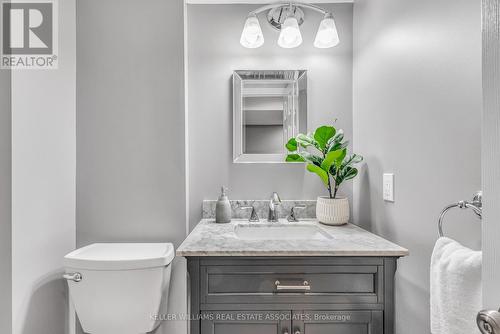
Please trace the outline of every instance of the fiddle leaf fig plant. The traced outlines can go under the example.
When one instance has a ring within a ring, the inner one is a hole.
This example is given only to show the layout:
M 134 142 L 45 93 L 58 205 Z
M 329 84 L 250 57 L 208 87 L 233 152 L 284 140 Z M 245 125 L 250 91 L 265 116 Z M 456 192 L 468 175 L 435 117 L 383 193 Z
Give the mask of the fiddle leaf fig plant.
M 348 155 L 348 141 L 344 140 L 344 135 L 342 130 L 337 131 L 335 127 L 331 126 L 321 126 L 314 131 L 314 133 L 300 134 L 293 138 L 289 139 L 285 146 L 289 153 L 286 158 L 286 162 L 307 162 L 306 169 L 310 172 L 317 174 L 320 178 L 328 190 L 330 198 L 336 198 L 339 187 L 344 182 L 357 176 L 359 170 L 353 166 L 363 160 L 362 155 L 352 154 Z

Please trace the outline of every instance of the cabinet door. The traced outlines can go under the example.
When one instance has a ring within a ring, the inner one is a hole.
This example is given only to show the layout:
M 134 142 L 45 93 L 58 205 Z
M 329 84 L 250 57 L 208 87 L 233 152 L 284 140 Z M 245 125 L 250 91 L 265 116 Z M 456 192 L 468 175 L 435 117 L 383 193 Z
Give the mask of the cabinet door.
M 383 311 L 306 311 L 304 312 L 294 312 L 292 319 L 293 319 L 292 327 L 293 329 L 292 333 L 297 334 L 383 334 Z
M 290 333 L 291 323 L 291 311 L 217 311 L 215 312 L 201 312 L 201 334 L 286 334 Z

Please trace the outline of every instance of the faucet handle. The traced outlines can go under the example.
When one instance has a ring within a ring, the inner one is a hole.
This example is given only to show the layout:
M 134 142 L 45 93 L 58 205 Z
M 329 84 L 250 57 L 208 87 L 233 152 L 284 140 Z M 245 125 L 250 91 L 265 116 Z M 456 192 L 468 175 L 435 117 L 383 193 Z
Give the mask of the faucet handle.
M 304 205 L 298 205 L 300 206 L 295 206 L 291 208 L 290 214 L 287 218 L 288 221 L 291 222 L 296 222 L 300 221 L 296 218 L 295 211 L 295 210 L 300 209 L 304 209 L 307 207 Z
M 273 192 L 271 196 L 271 202 L 278 203 L 276 204 L 281 204 L 281 200 L 277 192 Z
M 269 208 L 274 211 L 277 208 L 275 207 L 281 205 L 281 200 L 277 192 L 273 192 L 270 199 L 269 204 Z
M 250 209 L 252 210 L 251 213 L 249 220 L 249 222 L 259 222 L 260 220 L 254 206 L 252 205 L 248 206 L 244 206 L 238 207 L 243 210 L 244 209 Z

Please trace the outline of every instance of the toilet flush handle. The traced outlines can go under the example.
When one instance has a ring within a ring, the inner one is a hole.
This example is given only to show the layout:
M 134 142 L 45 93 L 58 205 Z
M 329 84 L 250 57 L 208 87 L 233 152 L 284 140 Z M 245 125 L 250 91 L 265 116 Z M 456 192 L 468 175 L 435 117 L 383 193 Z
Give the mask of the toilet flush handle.
M 68 273 L 63 275 L 63 279 L 64 278 L 67 280 L 71 280 L 75 282 L 80 282 L 82 279 L 82 275 L 80 273 L 76 272 L 74 273 Z

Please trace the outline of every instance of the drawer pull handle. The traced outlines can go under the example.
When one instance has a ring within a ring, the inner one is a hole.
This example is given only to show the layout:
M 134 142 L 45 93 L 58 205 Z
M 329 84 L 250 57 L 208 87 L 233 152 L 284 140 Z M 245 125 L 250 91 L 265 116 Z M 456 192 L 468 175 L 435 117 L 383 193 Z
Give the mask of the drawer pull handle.
M 278 291 L 283 290 L 309 291 L 311 290 L 311 286 L 310 286 L 308 281 L 303 281 L 302 284 L 296 285 L 282 285 L 280 281 L 276 279 L 275 284 L 276 288 Z

